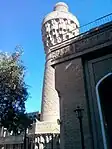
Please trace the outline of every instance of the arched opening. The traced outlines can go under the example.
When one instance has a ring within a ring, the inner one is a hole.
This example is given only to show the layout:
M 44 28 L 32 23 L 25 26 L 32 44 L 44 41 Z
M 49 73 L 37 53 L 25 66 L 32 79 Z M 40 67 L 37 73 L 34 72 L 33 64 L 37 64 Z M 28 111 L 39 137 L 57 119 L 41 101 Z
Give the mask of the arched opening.
M 109 73 L 109 74 L 102 78 L 98 83 L 96 87 L 97 96 L 98 102 L 101 121 L 102 131 L 103 139 L 105 148 L 107 148 L 112 149 L 112 73 Z

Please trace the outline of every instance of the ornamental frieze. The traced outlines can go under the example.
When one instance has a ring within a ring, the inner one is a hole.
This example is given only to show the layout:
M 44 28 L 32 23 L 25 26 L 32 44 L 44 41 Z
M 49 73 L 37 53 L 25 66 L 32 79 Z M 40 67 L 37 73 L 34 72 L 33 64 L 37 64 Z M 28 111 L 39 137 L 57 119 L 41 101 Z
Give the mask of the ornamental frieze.
M 42 30 L 42 37 L 44 45 L 47 49 L 48 49 L 53 46 L 66 40 L 68 40 L 68 39 L 78 35 L 79 33 L 79 29 L 77 28 L 77 24 L 72 20 L 70 20 L 66 18 L 55 18 L 57 19 L 53 19 L 48 21 L 43 25 Z
M 52 54 L 51 58 L 52 56 L 52 60 L 57 60 L 57 59 L 65 57 L 73 53 L 73 49 L 74 50 L 72 45 L 68 45 L 70 46 L 67 46 L 63 48 L 59 49 L 54 52 L 50 53 Z
M 108 31 L 107 28 L 102 30 L 102 31 L 100 30 L 91 34 L 91 32 L 89 32 L 89 33 L 85 35 L 85 34 L 79 36 L 79 40 L 78 37 L 72 41 L 73 42 L 69 45 L 66 44 L 66 41 L 65 44 L 66 46 L 59 49 L 58 48 L 55 50 L 51 52 L 51 55 L 53 64 L 55 63 L 55 59 L 56 61 L 64 58 L 73 54 L 78 54 L 80 52 L 86 51 L 87 49 L 95 47 L 102 44 L 106 44 L 107 42 L 112 41 L 112 27 L 110 27 L 112 26 L 108 27 Z
M 74 43 L 75 44 L 75 48 L 76 54 L 78 52 L 85 51 L 83 50 L 88 49 L 98 45 L 102 44 L 111 40 L 112 40 L 112 29 L 110 30 L 104 31 L 96 34 L 92 36 L 91 35 L 88 37 Z

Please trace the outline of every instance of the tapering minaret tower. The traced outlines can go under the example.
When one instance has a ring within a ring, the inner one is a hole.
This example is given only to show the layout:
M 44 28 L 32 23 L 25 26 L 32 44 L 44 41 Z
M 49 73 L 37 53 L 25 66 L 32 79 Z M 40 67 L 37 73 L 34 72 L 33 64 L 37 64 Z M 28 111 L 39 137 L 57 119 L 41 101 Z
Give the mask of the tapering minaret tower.
M 55 89 L 55 75 L 54 77 L 55 72 L 54 68 L 52 68 L 51 64 L 50 51 L 51 53 L 50 48 L 55 45 L 61 42 L 79 34 L 79 30 L 77 29 L 79 26 L 79 24 L 75 16 L 74 16 L 69 12 L 68 11 L 68 7 L 65 3 L 61 2 L 60 2 L 56 4 L 54 8 L 54 11 L 47 15 L 44 19 L 42 25 L 42 37 L 44 45 L 45 52 L 46 54 L 46 58 L 45 71 L 44 78 L 42 102 L 42 111 L 41 120 L 44 121 L 57 121 L 58 118 L 59 120 L 59 99 L 57 93 L 57 92 Z
M 46 52 L 46 60 L 45 67 L 44 78 L 43 87 L 42 98 L 41 113 L 41 121 L 43 121 L 56 122 L 57 124 L 57 119 L 59 119 L 59 100 L 57 92 L 55 89 L 55 79 L 54 72 L 55 74 L 54 70 L 55 72 L 54 67 L 53 69 L 50 63 L 51 63 L 50 61 L 52 60 L 48 59 L 48 56 Z
M 55 5 L 53 12 L 52 12 L 45 17 L 42 23 L 42 37 L 44 45 L 44 48 L 46 56 L 45 68 L 43 85 L 42 98 L 41 111 L 40 122 L 37 123 L 37 127 L 36 129 L 37 133 L 55 133 L 60 132 L 60 127 L 57 122 L 57 119 L 60 119 L 60 112 L 59 99 L 57 91 L 55 89 L 55 70 L 51 65 L 51 59 L 50 55 L 51 51 L 51 48 L 59 43 L 69 39 L 79 34 L 79 23 L 76 17 L 71 14 L 68 9 L 68 7 L 65 3 L 61 2 L 60 2 Z

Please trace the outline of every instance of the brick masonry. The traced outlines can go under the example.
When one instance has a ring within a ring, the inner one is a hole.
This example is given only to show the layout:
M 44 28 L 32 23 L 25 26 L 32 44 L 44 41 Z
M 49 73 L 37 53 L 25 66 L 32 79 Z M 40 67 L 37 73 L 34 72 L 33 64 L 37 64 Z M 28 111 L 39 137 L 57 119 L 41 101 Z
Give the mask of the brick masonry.
M 87 103 L 85 95 L 84 83 L 83 76 L 83 72 L 82 63 L 80 58 L 79 58 L 59 64 L 56 66 L 55 67 L 56 73 L 55 71 L 56 83 L 56 88 L 58 91 L 60 95 L 60 102 L 61 120 L 61 149 L 73 149 L 71 148 L 81 149 L 81 144 L 80 133 L 79 122 L 77 118 L 76 117 L 76 113 L 75 115 L 74 111 L 77 106 L 80 106 L 84 108 L 83 125 L 84 132 L 85 148 L 87 148 L 91 149 L 92 147 L 91 140 L 91 136 L 89 127 L 89 123 L 87 111 Z

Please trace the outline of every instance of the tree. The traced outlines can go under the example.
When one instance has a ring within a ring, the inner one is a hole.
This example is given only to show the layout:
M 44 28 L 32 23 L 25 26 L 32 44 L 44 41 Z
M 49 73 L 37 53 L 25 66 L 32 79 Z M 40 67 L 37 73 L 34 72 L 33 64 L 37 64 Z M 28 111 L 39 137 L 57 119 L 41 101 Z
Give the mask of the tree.
M 24 80 L 25 74 L 25 68 L 20 58 L 22 52 L 19 47 L 19 51 L 18 48 L 14 53 L 10 54 L 8 53 L 0 52 L 0 122 L 1 126 L 4 126 L 9 132 L 12 131 L 13 131 L 14 134 L 18 134 L 19 131 L 21 133 L 24 129 L 25 123 L 27 120 L 27 127 L 31 126 L 33 122 L 34 119 L 33 118 L 29 118 L 26 112 L 25 111 L 25 101 L 27 100 L 28 96 L 27 86 Z

